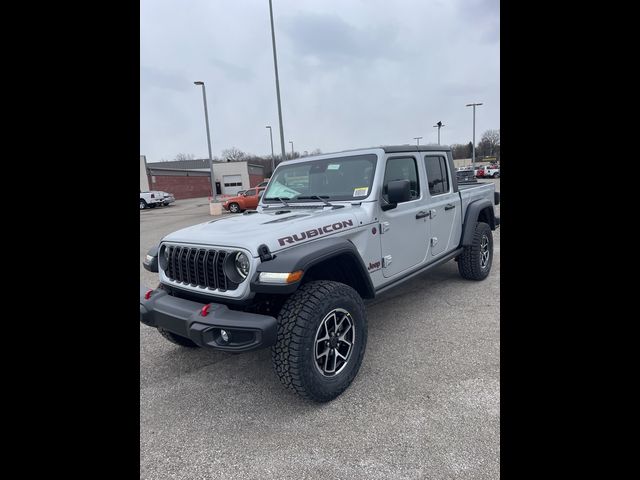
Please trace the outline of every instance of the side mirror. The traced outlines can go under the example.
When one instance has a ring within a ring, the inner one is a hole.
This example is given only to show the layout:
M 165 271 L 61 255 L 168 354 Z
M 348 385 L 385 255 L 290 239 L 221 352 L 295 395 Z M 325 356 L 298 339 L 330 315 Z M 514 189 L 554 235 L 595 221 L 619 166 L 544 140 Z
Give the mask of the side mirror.
M 402 180 L 396 180 L 388 183 L 387 188 L 388 204 L 382 206 L 382 210 L 389 210 L 397 207 L 397 204 L 411 200 L 410 181 L 406 179 Z

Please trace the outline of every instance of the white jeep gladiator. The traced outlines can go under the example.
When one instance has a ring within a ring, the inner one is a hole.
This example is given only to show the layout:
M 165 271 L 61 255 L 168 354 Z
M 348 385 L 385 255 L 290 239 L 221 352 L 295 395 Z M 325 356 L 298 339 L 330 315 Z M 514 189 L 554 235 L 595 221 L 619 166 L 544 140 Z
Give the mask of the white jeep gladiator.
M 489 275 L 493 256 L 493 232 L 500 224 L 493 207 L 500 202 L 493 184 L 458 185 L 450 147 L 405 145 L 354 150 L 303 158 L 281 163 L 273 174 L 256 210 L 189 227 L 167 235 L 145 256 L 145 269 L 159 273 L 160 287 L 140 290 L 140 322 L 155 328 L 172 343 L 187 347 L 204 347 L 237 353 L 270 346 L 274 370 L 284 385 L 305 398 L 323 403 L 337 397 L 350 385 L 361 365 L 367 341 L 367 321 L 365 301 L 451 259 L 456 261 L 462 278 L 481 281 Z

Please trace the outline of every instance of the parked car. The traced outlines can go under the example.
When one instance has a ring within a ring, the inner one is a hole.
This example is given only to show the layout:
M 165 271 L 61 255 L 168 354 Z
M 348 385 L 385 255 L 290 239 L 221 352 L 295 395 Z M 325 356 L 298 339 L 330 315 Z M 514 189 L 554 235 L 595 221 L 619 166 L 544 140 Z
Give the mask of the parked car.
M 500 176 L 500 167 L 497 165 L 489 165 L 485 167 L 484 172 L 484 176 L 486 177 L 499 178 Z
M 256 184 L 256 188 L 260 188 L 265 187 L 267 186 L 269 181 L 267 180 L 262 182 L 257 185 Z
M 472 169 L 468 168 L 461 168 L 456 171 L 456 175 L 458 183 L 459 182 L 472 182 L 476 181 L 475 178 L 474 174 Z
M 500 170 L 499 166 L 495 165 L 486 165 L 479 168 L 477 176 L 483 178 L 489 177 L 494 178 L 499 178 L 500 174 Z
M 154 208 L 163 204 L 163 192 L 155 191 L 150 191 L 144 192 L 140 191 L 140 209 Z
M 337 152 L 313 159 L 299 158 L 278 165 L 256 211 L 249 215 L 229 216 L 179 230 L 163 237 L 145 256 L 144 269 L 157 273 L 160 285 L 157 289 L 140 288 L 140 323 L 153 328 L 168 341 L 180 346 L 234 352 L 270 348 L 274 371 L 284 386 L 301 396 L 319 402 L 331 401 L 345 391 L 359 372 L 367 344 L 367 313 L 364 301 L 375 299 L 378 295 L 444 263 L 455 260 L 462 279 L 480 281 L 489 277 L 493 258 L 493 231 L 501 224 L 494 207 L 501 199 L 492 182 L 460 185 L 452 181 L 453 159 L 450 147 L 404 145 Z M 424 319 L 403 318 L 402 336 L 425 327 Z M 411 302 L 411 295 L 425 295 L 424 290 L 407 293 L 403 302 Z M 437 297 L 437 288 L 425 293 Z M 303 192 L 292 185 L 304 183 Z M 370 375 L 365 381 L 379 381 Z
M 163 204 L 164 206 L 168 206 L 170 204 L 175 202 L 175 198 L 174 195 L 167 192 L 160 192 L 163 196 Z
M 224 208 L 232 213 L 239 213 L 249 209 L 256 209 L 261 195 L 265 188 L 252 188 L 239 195 L 230 198 L 225 201 L 222 206 Z

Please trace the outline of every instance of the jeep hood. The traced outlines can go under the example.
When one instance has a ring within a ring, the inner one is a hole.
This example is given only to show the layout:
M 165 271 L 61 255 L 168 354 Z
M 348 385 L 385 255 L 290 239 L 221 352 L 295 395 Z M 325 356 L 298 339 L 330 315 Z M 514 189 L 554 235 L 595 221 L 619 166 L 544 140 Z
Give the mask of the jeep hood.
M 347 206 L 339 209 L 326 208 L 290 209 L 283 208 L 280 213 L 275 209 L 256 213 L 224 216 L 218 219 L 179 230 L 164 237 L 163 241 L 187 244 L 195 244 L 225 247 L 238 247 L 248 249 L 254 256 L 258 256 L 257 247 L 266 244 L 272 253 L 284 248 L 343 232 L 357 227 L 363 214 L 358 207 Z

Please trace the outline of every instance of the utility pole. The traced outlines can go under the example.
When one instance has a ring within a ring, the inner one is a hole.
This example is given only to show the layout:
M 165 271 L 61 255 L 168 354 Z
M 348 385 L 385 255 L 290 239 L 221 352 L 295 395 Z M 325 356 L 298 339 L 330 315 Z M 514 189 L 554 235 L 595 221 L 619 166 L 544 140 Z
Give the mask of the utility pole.
M 289 141 L 290 145 L 291 143 L 292 151 L 292 160 L 294 157 L 294 146 L 293 141 Z
M 472 106 L 473 108 L 473 135 L 472 154 L 472 168 L 475 169 L 475 118 L 476 106 L 479 106 L 484 104 L 482 103 L 474 103 L 470 104 L 467 104 L 466 107 Z
M 437 127 L 438 129 L 438 145 L 440 145 L 440 128 L 446 126 L 440 121 L 433 127 Z
M 421 137 L 414 137 L 414 138 L 417 142 L 417 146 L 419 146 L 419 140 L 423 138 L 424 137 L 419 136 Z
M 273 146 L 272 131 L 272 127 L 270 126 L 266 126 L 267 129 L 268 127 L 270 134 L 271 151 L 272 161 L 272 175 L 275 168 L 275 159 Z
M 270 19 L 271 25 L 272 42 L 274 61 L 274 65 L 276 85 L 277 100 L 279 120 L 280 135 L 281 143 L 282 161 L 286 160 L 284 135 L 282 115 L 280 93 L 277 60 L 276 45 L 274 27 L 273 13 L 272 6 L 272 0 L 269 0 Z
M 212 198 L 216 198 L 217 194 L 215 188 L 213 167 L 212 152 L 210 134 L 208 114 L 206 96 L 206 89 L 205 85 L 203 81 L 195 81 L 194 84 L 197 85 L 202 86 L 203 99 L 204 107 L 206 128 L 208 147 L 209 158 L 210 176 L 211 188 L 212 194 Z

